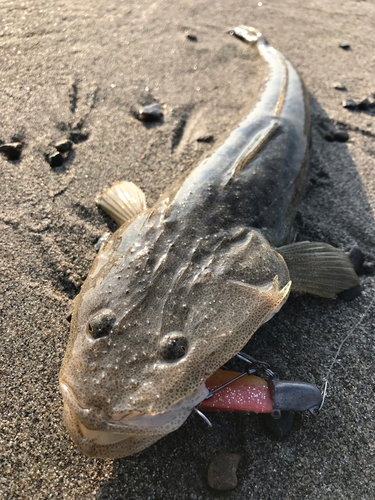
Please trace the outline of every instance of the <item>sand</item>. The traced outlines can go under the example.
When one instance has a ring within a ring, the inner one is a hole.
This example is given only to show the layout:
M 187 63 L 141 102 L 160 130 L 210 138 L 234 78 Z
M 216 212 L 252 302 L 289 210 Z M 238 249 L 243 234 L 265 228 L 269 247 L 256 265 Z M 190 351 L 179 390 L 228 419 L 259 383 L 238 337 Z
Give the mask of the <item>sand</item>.
M 6 499 L 213 499 L 373 499 L 375 490 L 374 359 L 375 304 L 371 304 L 374 296 L 375 110 L 353 111 L 342 108 L 342 99 L 371 98 L 374 88 L 375 7 L 371 1 L 219 1 L 89 1 L 9 0 L 0 3 L 0 110 L 0 142 L 22 142 L 21 159 L 12 162 L 0 154 L 0 280 L 1 284 L 0 411 L 0 497 Z M 266 433 L 256 415 L 224 414 L 212 416 L 213 429 L 193 415 L 182 428 L 137 455 L 115 461 L 86 459 L 71 441 L 62 423 L 62 401 L 58 388 L 58 373 L 70 331 L 65 316 L 95 257 L 95 241 L 106 231 L 116 228 L 95 206 L 95 195 L 119 179 L 134 181 L 144 190 L 150 205 L 174 181 L 213 146 L 197 138 L 225 134 L 254 102 L 263 77 L 262 66 L 248 48 L 225 33 L 229 27 L 245 23 L 255 26 L 298 68 L 311 95 L 313 137 L 311 167 L 306 192 L 296 220 L 298 239 L 322 240 L 348 251 L 357 244 L 365 255 L 362 296 L 352 302 L 292 296 L 279 314 L 257 332 L 246 348 L 249 353 L 270 363 L 282 378 L 312 382 L 320 386 L 329 374 L 327 401 L 318 418 L 296 415 L 291 435 L 281 442 Z M 210 461 L 220 452 L 240 454 L 237 488 L 221 495 L 208 487 L 207 472 Z M 155 100 L 165 105 L 163 122 L 148 127 L 133 117 L 134 109 Z M 52 169 L 47 160 L 57 142 L 72 137 L 76 143 L 64 165 Z M 335 129 L 346 129 L 350 137 L 347 143 L 326 141 L 325 136 Z M 345 84 L 347 91 L 334 89 L 334 82 Z M 341 42 L 349 42 L 352 51 L 339 48 Z M 187 32 L 197 37 L 196 41 L 187 39 Z M 335 363 L 331 366 L 344 339 Z

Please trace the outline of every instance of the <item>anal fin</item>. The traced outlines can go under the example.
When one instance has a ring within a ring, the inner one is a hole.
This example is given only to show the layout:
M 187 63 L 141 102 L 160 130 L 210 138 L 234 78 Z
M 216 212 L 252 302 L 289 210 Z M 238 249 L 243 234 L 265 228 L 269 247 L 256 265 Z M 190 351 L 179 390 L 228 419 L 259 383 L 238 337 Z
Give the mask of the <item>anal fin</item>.
M 96 204 L 105 212 L 120 226 L 127 221 L 136 216 L 147 208 L 146 203 L 145 196 L 142 190 L 135 185 L 134 183 L 126 181 L 122 181 L 115 184 L 103 192 L 96 200 Z
M 349 258 L 343 251 L 328 244 L 317 242 L 300 242 L 281 247 L 276 249 L 284 259 L 288 267 L 292 284 L 291 290 L 303 293 L 308 293 L 322 297 L 331 298 L 344 291 L 360 286 L 360 281 Z

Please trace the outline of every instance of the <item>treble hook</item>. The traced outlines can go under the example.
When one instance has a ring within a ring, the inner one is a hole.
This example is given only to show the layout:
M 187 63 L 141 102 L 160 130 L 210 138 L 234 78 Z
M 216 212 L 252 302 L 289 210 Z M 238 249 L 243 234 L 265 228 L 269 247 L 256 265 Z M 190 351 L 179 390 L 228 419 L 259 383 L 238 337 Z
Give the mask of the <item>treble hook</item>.
M 193 410 L 209 425 L 209 427 L 212 427 L 212 424 L 208 418 L 201 412 L 196 408 L 198 407 L 194 407 Z
M 236 356 L 240 359 L 250 364 L 253 364 L 263 369 L 266 374 L 271 378 L 275 377 L 275 373 L 270 369 L 270 365 L 268 363 L 261 361 L 257 360 L 251 356 L 246 353 L 242 352 L 238 352 Z M 254 370 L 257 371 L 259 370 Z

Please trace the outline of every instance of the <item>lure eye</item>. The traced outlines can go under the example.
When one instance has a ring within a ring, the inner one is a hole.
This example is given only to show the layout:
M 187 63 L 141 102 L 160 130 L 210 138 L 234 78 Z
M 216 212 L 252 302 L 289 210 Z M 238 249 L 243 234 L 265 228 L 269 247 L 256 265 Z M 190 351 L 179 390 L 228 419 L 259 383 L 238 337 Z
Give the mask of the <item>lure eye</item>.
M 116 318 L 112 311 L 106 310 L 102 311 L 92 318 L 87 324 L 86 331 L 90 338 L 95 339 L 95 340 L 101 338 L 108 336 L 112 331 L 113 326 L 115 322 Z
M 172 362 L 177 360 L 185 356 L 187 352 L 188 347 L 188 343 L 186 337 L 180 333 L 176 332 L 172 332 L 167 335 L 162 339 L 160 347 L 160 354 L 162 358 L 166 361 Z

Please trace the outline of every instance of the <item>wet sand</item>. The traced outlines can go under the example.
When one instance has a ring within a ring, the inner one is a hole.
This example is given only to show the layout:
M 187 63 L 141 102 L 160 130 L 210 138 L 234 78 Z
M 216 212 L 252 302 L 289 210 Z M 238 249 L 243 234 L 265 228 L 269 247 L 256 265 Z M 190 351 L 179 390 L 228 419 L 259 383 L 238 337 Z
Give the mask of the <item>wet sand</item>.
M 2 292 L 0 322 L 2 338 L 0 353 L 0 497 L 6 499 L 82 498 L 113 499 L 207 499 L 223 497 L 233 500 L 258 499 L 373 499 L 375 490 L 374 359 L 375 304 L 371 307 L 375 285 L 375 108 L 351 111 L 342 107 L 342 99 L 374 99 L 375 6 L 369 1 L 295 2 L 229 0 L 210 4 L 199 0 L 180 2 L 157 1 L 117 2 L 110 0 L 66 1 L 29 0 L 1 2 L 0 144 L 18 142 L 23 146 L 20 159 L 13 161 L 0 154 L 0 280 Z M 291 435 L 281 442 L 266 434 L 257 415 L 225 414 L 211 416 L 212 430 L 194 415 L 182 427 L 138 455 L 114 461 L 86 459 L 70 440 L 62 423 L 62 401 L 58 388 L 58 373 L 67 342 L 70 327 L 64 318 L 95 257 L 95 242 L 103 233 L 116 227 L 95 205 L 95 196 L 119 179 L 133 180 L 145 191 L 150 206 L 169 185 L 206 154 L 213 144 L 196 140 L 211 135 L 217 142 L 251 106 L 260 90 L 264 70 L 255 53 L 225 32 L 236 24 L 254 25 L 298 68 L 312 97 L 312 156 L 308 185 L 296 220 L 297 238 L 323 241 L 346 250 L 359 246 L 365 255 L 362 296 L 352 302 L 292 296 L 277 316 L 255 334 L 245 349 L 255 357 L 268 361 L 281 378 L 309 381 L 320 386 L 329 373 L 328 397 L 319 418 L 296 416 Z M 207 471 L 210 461 L 221 451 L 240 454 L 237 489 L 222 495 L 208 487 Z M 152 127 L 134 119 L 134 110 L 155 100 L 163 104 L 164 119 Z M 51 168 L 49 161 L 57 142 L 72 138 L 73 148 L 62 166 Z M 327 138 L 335 129 L 349 132 L 349 142 L 330 142 Z M 334 89 L 335 81 L 344 84 L 348 91 Z M 343 41 L 350 44 L 351 51 L 338 47 Z M 196 36 L 196 41 L 187 38 L 187 33 Z

